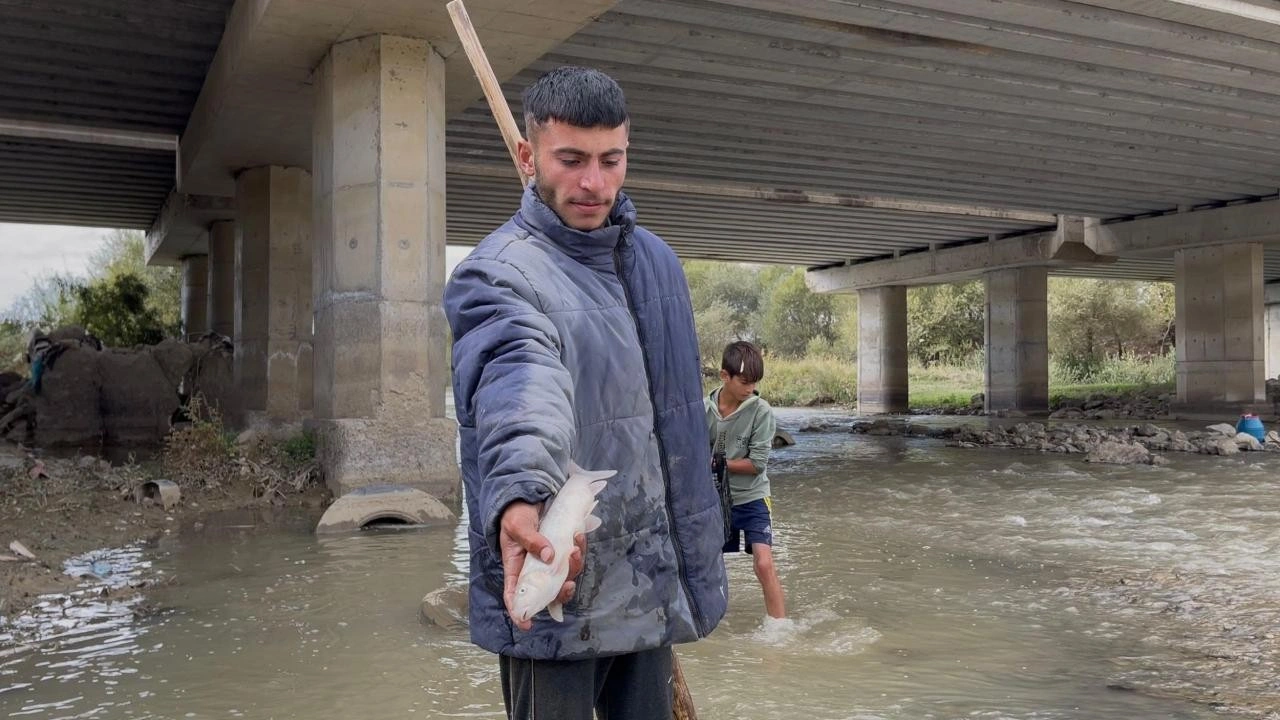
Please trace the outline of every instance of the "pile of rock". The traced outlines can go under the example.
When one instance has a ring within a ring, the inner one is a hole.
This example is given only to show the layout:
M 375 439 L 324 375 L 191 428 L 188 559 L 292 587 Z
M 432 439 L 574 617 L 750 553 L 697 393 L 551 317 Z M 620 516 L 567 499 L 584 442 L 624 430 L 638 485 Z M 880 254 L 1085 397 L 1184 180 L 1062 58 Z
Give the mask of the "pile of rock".
M 879 418 L 869 422 L 856 422 L 850 432 L 878 436 L 898 435 L 947 439 L 957 447 L 1008 447 L 1059 453 L 1086 454 L 1085 461 L 1124 464 L 1162 464 L 1164 460 L 1157 452 L 1182 452 L 1221 455 L 1229 455 L 1244 451 L 1280 452 L 1280 433 L 1269 432 L 1264 443 L 1246 433 L 1239 433 L 1229 424 L 1212 425 L 1201 431 L 1186 432 L 1168 429 L 1149 423 L 1119 427 L 1101 427 L 1070 423 L 1048 425 L 1038 422 L 1021 422 L 1011 425 L 985 428 L 969 427 L 931 427 Z
M 120 445 L 157 443 L 166 436 L 185 396 L 201 391 L 209 405 L 220 406 L 234 395 L 232 353 L 227 343 L 209 338 L 193 344 L 168 339 L 158 344 L 127 349 L 104 348 L 80 328 L 64 328 L 41 337 L 40 365 L 33 364 L 33 379 L 4 376 L 0 396 L 0 435 L 43 447 L 60 446 L 94 447 L 104 443 Z
M 1175 398 L 1173 393 L 1160 393 L 1148 391 L 1128 393 L 1121 395 L 1092 394 L 1083 399 L 1073 398 L 1065 398 L 1058 401 L 1051 409 L 1050 419 L 1083 419 L 1100 420 L 1124 418 L 1155 419 L 1167 418 L 1171 416 L 1171 406 Z

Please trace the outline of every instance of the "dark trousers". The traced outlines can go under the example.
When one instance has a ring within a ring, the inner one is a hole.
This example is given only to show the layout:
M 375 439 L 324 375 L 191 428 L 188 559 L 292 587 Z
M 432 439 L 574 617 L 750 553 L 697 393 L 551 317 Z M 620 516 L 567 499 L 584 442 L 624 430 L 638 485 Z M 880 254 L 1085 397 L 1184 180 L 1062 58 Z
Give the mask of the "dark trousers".
M 672 651 L 669 646 L 652 650 L 603 658 L 573 661 L 527 660 L 499 656 L 504 702 L 509 720 L 592 720 L 593 708 L 599 720 L 672 720 Z

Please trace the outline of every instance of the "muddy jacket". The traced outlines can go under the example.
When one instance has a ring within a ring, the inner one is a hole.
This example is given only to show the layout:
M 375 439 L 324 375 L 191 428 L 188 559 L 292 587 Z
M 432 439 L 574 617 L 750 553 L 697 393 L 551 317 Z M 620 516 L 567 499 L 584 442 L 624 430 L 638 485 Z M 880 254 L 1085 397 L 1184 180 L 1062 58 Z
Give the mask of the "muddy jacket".
M 566 227 L 531 189 L 525 192 L 519 213 L 482 242 L 455 270 L 445 290 L 445 308 L 454 336 L 452 365 L 471 553 L 470 624 L 473 642 L 490 651 L 521 658 L 572 659 L 624 653 L 695 640 L 713 630 L 727 607 L 727 582 L 721 554 L 722 520 L 710 470 L 709 443 L 701 396 L 699 358 L 687 285 L 675 254 L 658 237 L 636 225 L 634 205 L 621 194 L 606 227 L 586 234 Z M 544 502 L 561 486 L 570 457 L 585 469 L 618 471 L 598 498 L 602 526 L 588 536 L 586 564 L 562 625 L 540 612 L 528 633 L 510 624 L 502 601 L 503 575 L 497 544 L 499 513 L 512 501 Z

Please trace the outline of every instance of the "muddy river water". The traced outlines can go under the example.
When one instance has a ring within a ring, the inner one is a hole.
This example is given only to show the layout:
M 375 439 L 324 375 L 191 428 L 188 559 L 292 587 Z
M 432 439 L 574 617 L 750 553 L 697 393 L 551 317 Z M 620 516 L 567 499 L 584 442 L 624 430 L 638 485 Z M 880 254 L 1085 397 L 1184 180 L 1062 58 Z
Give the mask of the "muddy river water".
M 1280 597 L 1280 463 L 1258 455 L 1221 458 L 1175 455 L 1167 468 L 1087 465 L 1076 457 L 952 448 L 937 440 L 869 437 L 834 432 L 798 435 L 800 445 L 777 452 L 772 465 L 778 564 L 793 620 L 789 625 L 762 625 L 763 604 L 746 556 L 729 558 L 732 594 L 730 614 L 710 639 L 678 650 L 702 718 L 818 719 L 1029 718 L 1152 719 L 1219 717 L 1232 698 L 1274 699 L 1280 691 L 1269 647 Z M 263 528 L 231 516 L 143 549 L 129 548 L 86 556 L 80 563 L 107 583 L 125 583 L 137 575 L 174 578 L 134 605 L 48 602 L 40 612 L 0 631 L 0 718 L 493 718 L 503 716 L 496 660 L 468 643 L 466 631 L 426 627 L 416 617 L 425 592 L 464 580 L 463 535 L 458 528 L 378 530 L 321 539 L 311 533 L 313 517 L 297 517 Z M 783 427 L 797 428 L 812 412 L 780 411 Z

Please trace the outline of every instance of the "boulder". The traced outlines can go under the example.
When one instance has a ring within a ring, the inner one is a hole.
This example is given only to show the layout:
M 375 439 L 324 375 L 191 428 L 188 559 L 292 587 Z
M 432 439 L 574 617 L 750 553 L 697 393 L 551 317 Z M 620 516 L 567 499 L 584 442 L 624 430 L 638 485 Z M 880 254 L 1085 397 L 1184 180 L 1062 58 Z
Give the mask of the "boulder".
M 782 429 L 777 429 L 772 440 L 772 447 L 775 449 L 782 447 L 791 446 L 796 444 L 796 440 L 792 434 Z
M 1217 433 L 1222 436 L 1230 438 L 1234 438 L 1237 434 L 1236 428 L 1228 423 L 1223 423 L 1206 426 L 1206 430 Z
M 1235 441 L 1239 449 L 1249 451 L 1259 451 L 1263 450 L 1263 445 L 1256 437 L 1248 433 L 1240 432 L 1235 437 Z
M 1241 451 L 1234 437 L 1219 437 L 1208 441 L 1204 447 L 1205 452 L 1209 454 L 1225 455 L 1233 455 Z
M 153 355 L 149 352 L 108 349 L 98 354 L 101 380 L 101 396 L 100 405 L 104 438 L 108 442 L 119 444 L 158 443 L 168 434 L 173 417 L 180 405 L 176 384 L 171 382 Z
M 467 626 L 469 603 L 467 588 L 463 586 L 450 586 L 436 590 L 424 596 L 420 604 L 420 620 L 425 624 L 447 629 L 459 629 Z
M 1152 455 L 1148 449 L 1138 444 L 1108 441 L 1101 444 L 1087 455 L 1085 462 L 1116 464 L 1151 464 Z
M 103 421 L 99 405 L 101 382 L 98 359 L 102 352 L 74 341 L 64 341 L 49 354 L 52 358 L 43 373 L 40 392 L 32 397 L 35 414 L 35 427 L 34 442 L 41 447 L 60 446 L 87 446 L 100 444 L 103 434 Z

